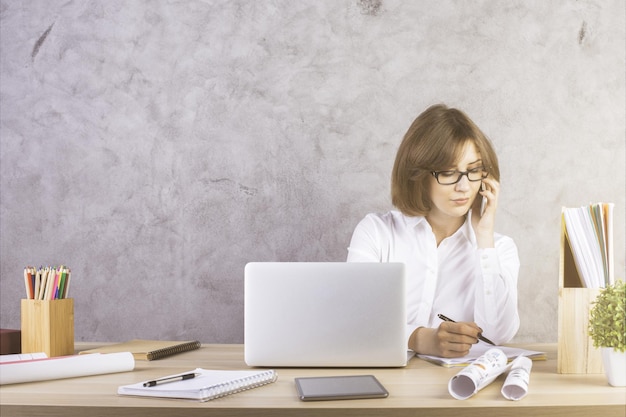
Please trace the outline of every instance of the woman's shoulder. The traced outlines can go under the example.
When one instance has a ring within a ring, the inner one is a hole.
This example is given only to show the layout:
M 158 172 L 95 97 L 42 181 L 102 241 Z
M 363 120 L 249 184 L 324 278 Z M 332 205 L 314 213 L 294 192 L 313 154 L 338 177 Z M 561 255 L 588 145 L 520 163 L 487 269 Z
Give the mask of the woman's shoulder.
M 392 229 L 410 227 L 418 223 L 425 218 L 420 216 L 416 217 L 407 216 L 397 210 L 390 210 L 386 212 L 376 212 L 368 213 L 361 221 L 361 223 L 368 224 L 374 226 Z
M 496 232 L 494 232 L 494 239 L 496 246 L 511 246 L 516 247 L 515 241 L 512 237 Z

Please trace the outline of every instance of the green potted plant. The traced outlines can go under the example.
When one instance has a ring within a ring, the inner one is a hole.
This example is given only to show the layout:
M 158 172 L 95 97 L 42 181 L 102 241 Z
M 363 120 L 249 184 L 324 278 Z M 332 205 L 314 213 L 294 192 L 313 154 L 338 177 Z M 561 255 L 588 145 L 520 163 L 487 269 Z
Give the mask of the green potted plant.
M 592 304 L 589 321 L 589 334 L 596 348 L 601 348 L 604 368 L 609 384 L 613 386 L 626 386 L 626 282 L 618 281 L 614 284 L 602 289 L 596 299 Z

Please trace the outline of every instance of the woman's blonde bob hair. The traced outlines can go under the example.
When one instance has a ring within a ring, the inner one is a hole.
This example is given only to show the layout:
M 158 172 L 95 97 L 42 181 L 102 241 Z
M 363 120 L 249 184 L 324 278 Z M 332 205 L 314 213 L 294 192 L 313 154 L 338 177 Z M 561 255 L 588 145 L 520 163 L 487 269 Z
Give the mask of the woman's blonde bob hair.
M 439 104 L 430 107 L 416 118 L 405 135 L 399 147 L 393 168 L 391 180 L 391 195 L 393 205 L 404 214 L 410 216 L 426 216 L 431 209 L 430 184 L 433 171 L 451 169 L 459 160 L 466 141 L 472 141 L 480 155 L 485 169 L 491 177 L 500 180 L 499 164 L 493 146 L 486 136 L 464 112 Z

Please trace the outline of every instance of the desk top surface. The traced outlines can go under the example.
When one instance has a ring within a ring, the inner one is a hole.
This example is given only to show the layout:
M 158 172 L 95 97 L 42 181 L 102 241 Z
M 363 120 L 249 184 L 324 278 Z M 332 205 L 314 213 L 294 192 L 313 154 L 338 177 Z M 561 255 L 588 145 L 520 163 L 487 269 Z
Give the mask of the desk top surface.
M 547 352 L 549 360 L 533 362 L 528 395 L 520 401 L 507 401 L 500 393 L 504 375 L 470 399 L 462 401 L 452 399 L 447 389 L 448 380 L 458 372 L 460 368 L 444 368 L 414 357 L 405 368 L 277 368 L 278 380 L 272 384 L 203 403 L 169 399 L 124 397 L 116 394 L 118 386 L 187 371 L 200 367 L 207 369 L 250 369 L 243 361 L 243 345 L 214 345 L 208 344 L 197 350 L 154 361 L 136 361 L 135 370 L 131 372 L 2 386 L 0 390 L 0 409 L 2 416 L 17 415 L 35 416 L 40 415 L 112 415 L 119 416 L 148 414 L 152 416 L 239 415 L 249 414 L 275 416 L 339 415 L 344 416 L 390 415 L 403 416 L 423 415 L 446 416 L 522 416 L 526 415 L 577 416 L 601 415 L 606 416 L 626 416 L 626 388 L 609 387 L 604 374 L 557 374 L 556 369 L 556 344 L 519 345 L 519 347 Z M 389 398 L 379 399 L 303 402 L 297 398 L 294 378 L 312 376 L 353 375 L 374 374 L 390 393 Z M 99 346 L 99 344 L 76 344 L 76 350 L 83 350 Z

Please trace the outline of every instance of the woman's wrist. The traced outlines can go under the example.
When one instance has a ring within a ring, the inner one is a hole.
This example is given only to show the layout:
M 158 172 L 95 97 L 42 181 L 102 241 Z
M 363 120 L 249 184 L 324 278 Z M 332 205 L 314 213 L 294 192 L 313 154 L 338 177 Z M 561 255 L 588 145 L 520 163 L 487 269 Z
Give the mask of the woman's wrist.
M 478 248 L 481 249 L 493 248 L 495 247 L 495 243 L 494 236 L 493 232 L 483 232 L 477 231 L 476 234 L 476 239 Z
M 411 335 L 409 339 L 409 348 L 417 353 L 422 354 L 435 354 L 432 348 L 432 344 L 433 334 L 436 329 L 429 328 L 423 327 L 418 327 Z

